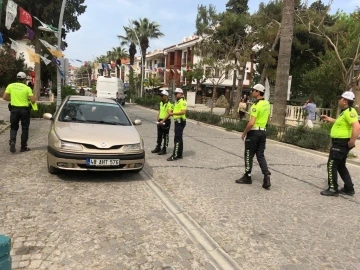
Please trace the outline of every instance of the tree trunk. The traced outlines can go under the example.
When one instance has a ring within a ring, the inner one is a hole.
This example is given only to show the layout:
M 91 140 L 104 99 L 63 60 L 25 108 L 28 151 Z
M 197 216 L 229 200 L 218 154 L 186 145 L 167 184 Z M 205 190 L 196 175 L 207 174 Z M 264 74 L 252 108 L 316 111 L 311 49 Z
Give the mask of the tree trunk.
M 267 71 L 269 64 L 267 63 L 265 63 L 264 67 L 261 74 L 260 82 L 259 83 L 263 85 L 264 85 L 266 77 L 267 77 Z M 281 27 L 282 26 L 280 26 L 277 33 L 276 37 L 272 46 L 271 51 L 274 51 L 276 46 L 278 43 L 280 39 Z
M 218 86 L 214 84 L 213 87 L 213 92 L 211 106 L 211 111 L 210 111 L 212 115 L 214 106 L 215 101 L 214 101 L 216 97 L 216 93 L 217 91 L 216 86 Z
M 234 70 L 233 73 L 233 82 L 232 89 L 230 93 L 230 101 L 225 111 L 225 115 L 229 115 L 231 111 L 231 110 L 233 107 L 234 100 L 234 96 L 236 85 L 236 70 Z M 235 64 L 236 66 L 237 59 L 235 59 Z
M 238 108 L 242 96 L 243 84 L 244 73 L 238 80 L 237 90 L 235 98 L 235 104 L 234 108 Z M 236 118 L 238 117 L 238 113 L 237 110 L 233 110 L 232 116 L 234 117 L 232 118 Z M 244 70 L 245 72 L 245 69 Z
M 33 93 L 36 99 L 39 100 L 40 96 L 41 80 L 41 64 L 39 63 L 35 63 L 35 80 L 34 84 Z M 37 38 L 35 42 L 35 52 L 40 55 L 42 55 L 41 52 L 41 45 L 39 39 Z M 37 35 L 39 32 L 40 31 L 36 31 Z
M 116 66 L 116 68 L 115 66 L 116 70 L 117 78 L 120 78 L 120 68 Z
M 291 52 L 293 38 L 294 16 L 294 0 L 284 0 L 284 4 L 282 12 L 281 34 L 280 41 L 280 46 L 279 51 L 277 72 L 275 88 L 274 104 L 273 105 L 272 123 L 277 126 L 285 126 L 285 122 L 287 99 L 287 95 L 289 72 L 290 68 Z

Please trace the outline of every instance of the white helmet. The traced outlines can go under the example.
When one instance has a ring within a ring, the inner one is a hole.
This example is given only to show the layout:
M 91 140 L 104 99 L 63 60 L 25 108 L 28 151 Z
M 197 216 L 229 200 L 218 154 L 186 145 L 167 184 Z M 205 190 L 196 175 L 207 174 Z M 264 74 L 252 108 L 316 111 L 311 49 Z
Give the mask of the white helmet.
M 26 78 L 26 74 L 24 72 L 20 72 L 17 74 L 17 78 L 20 79 L 25 79 Z

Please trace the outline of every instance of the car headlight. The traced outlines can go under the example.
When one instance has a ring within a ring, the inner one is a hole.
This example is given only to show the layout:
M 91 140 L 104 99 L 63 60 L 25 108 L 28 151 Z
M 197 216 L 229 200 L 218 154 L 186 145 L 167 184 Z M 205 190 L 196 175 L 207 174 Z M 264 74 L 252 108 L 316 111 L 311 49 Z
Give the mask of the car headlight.
M 141 151 L 143 148 L 141 143 L 136 143 L 138 144 L 133 144 L 125 145 L 123 146 L 123 150 L 124 152 L 128 152 Z
M 83 146 L 79 144 L 73 143 L 62 141 L 61 141 L 60 145 L 60 149 L 64 150 L 77 151 L 81 151 L 83 150 Z

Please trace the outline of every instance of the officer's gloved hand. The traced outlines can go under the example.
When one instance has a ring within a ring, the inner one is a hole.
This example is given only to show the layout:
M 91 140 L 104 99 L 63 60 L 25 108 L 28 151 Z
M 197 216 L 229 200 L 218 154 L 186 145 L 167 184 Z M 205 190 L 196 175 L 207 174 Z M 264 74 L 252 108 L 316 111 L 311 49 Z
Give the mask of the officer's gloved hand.
M 9 103 L 8 106 L 9 111 L 11 111 L 11 103 Z

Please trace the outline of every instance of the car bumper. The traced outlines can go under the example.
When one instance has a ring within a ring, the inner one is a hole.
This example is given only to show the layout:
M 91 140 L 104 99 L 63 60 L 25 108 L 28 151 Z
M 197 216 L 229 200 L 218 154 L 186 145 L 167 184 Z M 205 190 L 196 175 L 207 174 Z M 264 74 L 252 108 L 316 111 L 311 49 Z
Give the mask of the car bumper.
M 145 152 L 137 154 L 115 155 L 83 154 L 79 154 L 59 152 L 48 146 L 48 161 L 50 166 L 60 169 L 64 170 L 81 171 L 125 171 L 138 170 L 143 168 L 145 161 Z M 109 166 L 105 167 L 101 166 L 88 166 L 86 162 L 88 158 L 95 159 L 119 159 L 121 163 L 117 166 Z

